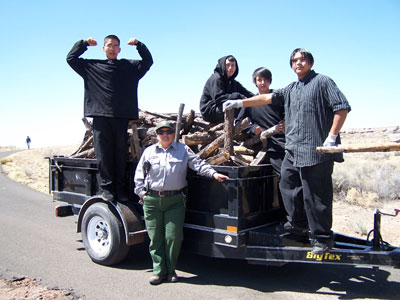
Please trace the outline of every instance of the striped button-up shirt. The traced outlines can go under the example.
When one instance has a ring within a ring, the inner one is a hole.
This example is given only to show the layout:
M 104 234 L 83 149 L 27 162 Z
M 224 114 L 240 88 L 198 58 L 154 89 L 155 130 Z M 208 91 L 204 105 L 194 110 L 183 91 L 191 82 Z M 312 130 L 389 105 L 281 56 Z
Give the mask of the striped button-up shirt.
M 332 79 L 326 76 L 310 71 L 306 77 L 290 84 L 286 87 L 282 89 L 274 90 L 272 99 L 272 103 L 284 105 L 285 111 L 285 127 L 286 142 L 285 146 L 286 154 L 296 167 L 300 167 L 311 166 L 332 160 L 337 161 L 343 161 L 343 154 L 335 154 L 317 153 L 316 147 L 321 146 L 327 137 L 331 128 L 333 121 L 334 113 L 339 110 L 346 110 L 350 111 L 350 106 L 345 96 L 338 88 Z M 338 140 L 340 144 L 339 136 Z
M 141 197 L 146 194 L 147 189 L 158 191 L 164 190 L 167 191 L 183 189 L 186 185 L 186 176 L 188 167 L 195 171 L 200 175 L 209 177 L 211 178 L 216 171 L 211 166 L 205 162 L 187 146 L 181 143 L 173 142 L 167 149 L 163 149 L 159 143 L 152 145 L 145 149 L 138 163 L 135 174 L 135 193 Z M 149 170 L 145 172 L 145 164 L 149 165 Z

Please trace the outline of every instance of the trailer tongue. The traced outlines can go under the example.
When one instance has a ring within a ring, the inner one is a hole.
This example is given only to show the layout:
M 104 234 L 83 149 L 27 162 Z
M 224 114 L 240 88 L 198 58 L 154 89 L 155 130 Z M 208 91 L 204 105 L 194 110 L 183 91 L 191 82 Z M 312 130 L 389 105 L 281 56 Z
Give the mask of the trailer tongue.
M 380 216 L 395 217 L 399 211 L 389 215 L 379 211 L 375 212 L 374 227 L 366 240 L 337 233 L 334 234 L 335 245 L 331 251 L 321 255 L 312 254 L 308 238 L 295 236 L 284 231 L 281 224 L 285 218 L 284 212 L 278 200 L 276 188 L 276 179 L 269 164 L 245 167 L 215 166 L 216 171 L 230 176 L 230 180 L 221 184 L 189 172 L 187 179 L 188 184 L 183 249 L 195 253 L 211 257 L 239 259 L 258 264 L 284 264 L 290 262 L 354 265 L 387 266 L 400 268 L 400 248 L 388 244 L 383 241 L 380 231 Z M 77 159 L 62 157 L 49 158 L 49 189 L 58 205 L 56 209 L 56 216 L 76 215 L 77 219 L 77 231 L 82 233 L 84 245 L 89 256 L 98 264 L 113 265 L 125 259 L 128 253 L 129 246 L 146 241 L 146 231 L 144 225 L 142 208 L 133 192 L 133 176 L 136 163 L 129 161 L 126 176 L 130 194 L 128 204 L 106 202 L 99 195 L 97 164 L 94 159 Z

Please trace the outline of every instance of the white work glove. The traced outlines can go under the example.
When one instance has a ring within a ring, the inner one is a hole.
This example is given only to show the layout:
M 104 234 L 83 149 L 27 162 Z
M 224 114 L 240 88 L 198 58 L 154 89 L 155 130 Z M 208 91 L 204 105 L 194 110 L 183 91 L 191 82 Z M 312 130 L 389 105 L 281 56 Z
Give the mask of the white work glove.
M 338 145 L 336 143 L 337 135 L 329 134 L 325 141 L 324 140 L 323 146 L 326 147 L 334 147 Z
M 243 101 L 241 100 L 227 100 L 227 101 L 223 103 L 223 111 L 230 109 L 238 108 L 243 107 Z

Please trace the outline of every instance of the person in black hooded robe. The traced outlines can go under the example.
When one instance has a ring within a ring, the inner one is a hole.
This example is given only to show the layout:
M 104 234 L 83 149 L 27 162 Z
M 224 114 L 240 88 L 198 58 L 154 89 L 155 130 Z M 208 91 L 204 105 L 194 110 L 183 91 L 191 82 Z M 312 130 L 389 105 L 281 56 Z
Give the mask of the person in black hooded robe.
M 200 100 L 200 111 L 204 120 L 213 123 L 219 123 L 224 121 L 224 114 L 222 106 L 225 101 L 235 99 L 242 99 L 254 96 L 254 94 L 249 91 L 245 88 L 237 81 L 235 79 L 239 72 L 239 68 L 236 60 L 231 54 L 220 58 L 214 72 L 207 81 L 203 90 L 203 93 Z

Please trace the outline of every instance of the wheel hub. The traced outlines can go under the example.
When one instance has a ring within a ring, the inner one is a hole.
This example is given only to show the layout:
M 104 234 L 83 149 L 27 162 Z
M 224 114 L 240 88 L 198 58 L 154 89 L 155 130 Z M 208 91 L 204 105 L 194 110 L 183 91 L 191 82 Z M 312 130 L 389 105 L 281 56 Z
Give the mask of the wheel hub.
M 107 254 L 110 250 L 111 241 L 111 237 L 108 223 L 100 216 L 94 216 L 89 222 L 87 228 L 87 237 L 91 248 L 97 253 L 101 256 Z

